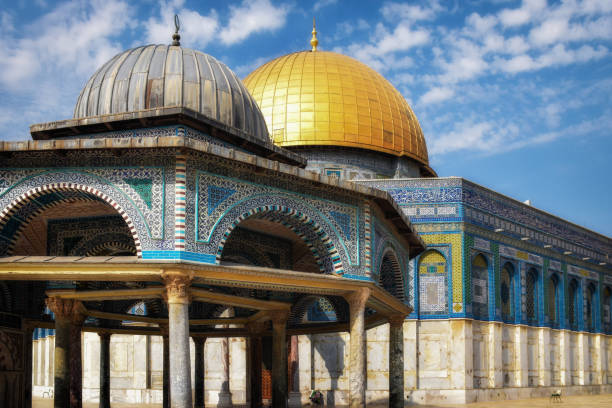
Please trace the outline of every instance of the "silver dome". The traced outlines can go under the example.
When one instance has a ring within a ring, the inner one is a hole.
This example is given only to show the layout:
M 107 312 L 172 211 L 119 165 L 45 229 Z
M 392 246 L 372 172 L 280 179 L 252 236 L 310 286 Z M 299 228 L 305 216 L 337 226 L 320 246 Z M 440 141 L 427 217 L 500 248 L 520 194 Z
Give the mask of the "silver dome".
M 156 45 L 149 45 L 131 49 L 117 55 L 107 62 L 90 78 L 80 94 L 74 112 L 74 118 L 79 118 L 136 111 L 164 107 L 183 107 L 247 133 L 260 140 L 270 141 L 264 118 L 258 106 L 239 78 L 224 64 L 208 55 L 198 51 L 178 46 Z

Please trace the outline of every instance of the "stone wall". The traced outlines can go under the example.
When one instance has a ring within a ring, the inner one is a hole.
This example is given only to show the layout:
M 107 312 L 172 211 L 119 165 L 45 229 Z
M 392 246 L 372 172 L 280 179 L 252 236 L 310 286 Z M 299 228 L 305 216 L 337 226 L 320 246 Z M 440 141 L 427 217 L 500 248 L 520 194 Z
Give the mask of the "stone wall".
M 549 396 L 553 389 L 562 387 L 565 394 L 612 392 L 612 336 L 466 319 L 408 320 L 404 322 L 404 372 L 406 397 L 413 403 L 422 404 L 458 403 L 489 400 Z M 113 402 L 162 403 L 162 337 L 113 335 L 111 339 L 111 396 Z M 327 406 L 342 406 L 348 403 L 349 354 L 350 339 L 348 333 L 298 335 L 298 371 L 296 389 L 300 391 L 301 404 L 307 404 L 311 389 L 323 391 Z M 389 326 L 383 325 L 367 331 L 367 406 L 385 406 L 388 400 Z M 229 373 L 232 402 L 236 405 L 247 404 L 247 341 L 242 338 L 229 338 L 230 363 Z M 53 387 L 53 336 L 47 336 L 33 341 L 34 395 L 41 397 Z M 83 397 L 86 402 L 96 402 L 98 398 L 99 374 L 99 337 L 92 333 L 83 333 Z M 205 348 L 205 386 L 207 403 L 216 406 L 221 388 L 221 346 L 223 339 L 208 339 Z M 191 352 L 193 366 L 194 346 L 192 341 Z

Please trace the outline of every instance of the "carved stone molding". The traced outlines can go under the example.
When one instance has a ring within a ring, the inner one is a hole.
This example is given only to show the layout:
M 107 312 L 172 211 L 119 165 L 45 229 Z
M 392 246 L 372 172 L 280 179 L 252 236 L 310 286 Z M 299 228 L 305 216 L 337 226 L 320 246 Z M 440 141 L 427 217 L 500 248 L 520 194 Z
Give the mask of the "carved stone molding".
M 165 294 L 163 295 L 164 299 L 167 303 L 176 303 L 187 304 L 191 303 L 190 288 L 194 275 L 183 272 L 173 271 L 164 271 L 162 274 L 162 278 L 165 284 L 166 290 Z
M 63 299 L 59 297 L 50 297 L 46 299 L 46 305 L 54 314 L 56 319 L 61 319 L 70 320 L 73 324 L 82 325 L 86 317 L 79 311 L 82 309 L 82 305 L 80 301 L 72 299 Z
M 271 322 L 272 321 L 273 325 L 286 324 L 289 317 L 289 311 L 287 310 L 277 310 L 269 312 L 270 318 Z
M 369 288 L 364 287 L 345 296 L 350 308 L 350 312 L 352 313 L 357 310 L 362 310 L 364 309 L 371 292 Z
M 390 325 L 393 327 L 398 327 L 402 326 L 405 320 L 405 315 L 400 314 L 398 315 L 392 315 L 388 316 L 388 320 Z

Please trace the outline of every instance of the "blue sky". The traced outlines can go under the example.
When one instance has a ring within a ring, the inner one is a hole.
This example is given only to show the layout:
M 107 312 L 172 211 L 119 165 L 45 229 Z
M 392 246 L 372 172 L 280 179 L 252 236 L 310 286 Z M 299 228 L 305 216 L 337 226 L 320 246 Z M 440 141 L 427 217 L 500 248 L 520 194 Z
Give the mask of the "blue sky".
M 534 206 L 611 237 L 612 233 L 612 12 L 612 0 L 446 1 L 415 1 L 393 2 L 324 0 L 304 2 L 276 0 L 209 1 L 131 1 L 114 0 L 50 1 L 0 0 L 0 140 L 29 139 L 29 124 L 69 118 L 81 88 L 97 67 L 125 48 L 148 43 L 169 43 L 173 29 L 172 16 L 178 12 L 182 22 L 182 44 L 211 54 L 226 63 L 242 77 L 261 64 L 277 56 L 308 48 L 312 17 L 316 15 L 320 49 L 337 51 L 353 56 L 382 73 L 401 91 L 416 113 L 427 139 L 431 165 L 442 176 L 461 176 L 522 201 L 529 198 Z

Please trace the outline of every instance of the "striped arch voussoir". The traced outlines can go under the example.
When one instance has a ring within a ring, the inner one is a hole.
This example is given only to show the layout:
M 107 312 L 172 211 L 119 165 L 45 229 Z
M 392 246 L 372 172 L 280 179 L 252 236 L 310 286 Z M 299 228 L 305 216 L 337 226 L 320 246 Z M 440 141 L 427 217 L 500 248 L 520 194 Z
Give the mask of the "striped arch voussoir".
M 142 250 L 141 243 L 136 230 L 134 224 L 126 212 L 121 208 L 117 202 L 107 195 L 100 191 L 89 186 L 73 183 L 53 183 L 46 185 L 37 187 L 26 192 L 15 199 L 4 209 L 0 213 L 0 226 L 8 221 L 13 214 L 23 205 L 32 200 L 44 194 L 52 192 L 72 191 L 77 190 L 91 194 L 101 199 L 115 209 L 122 217 L 126 223 L 133 237 L 138 257 L 141 258 L 142 254 Z M 49 207 L 45 207 L 37 211 L 38 214 L 39 212 Z
M 321 273 L 326 273 L 325 268 L 320 256 L 313 243 L 302 233 L 296 230 L 295 226 L 282 220 L 277 219 L 274 215 L 277 214 L 288 216 L 298 221 L 302 224 L 310 227 L 327 250 L 333 265 L 333 274 L 340 274 L 344 273 L 340 256 L 331 239 L 318 223 L 302 212 L 284 206 L 268 205 L 254 208 L 240 215 L 230 226 L 223 236 L 217 250 L 216 261 L 219 265 L 223 249 L 229 237 L 234 229 L 244 220 L 257 214 L 264 214 L 258 218 L 270 220 L 279 223 L 291 230 L 303 240 L 312 253 L 319 267 Z

